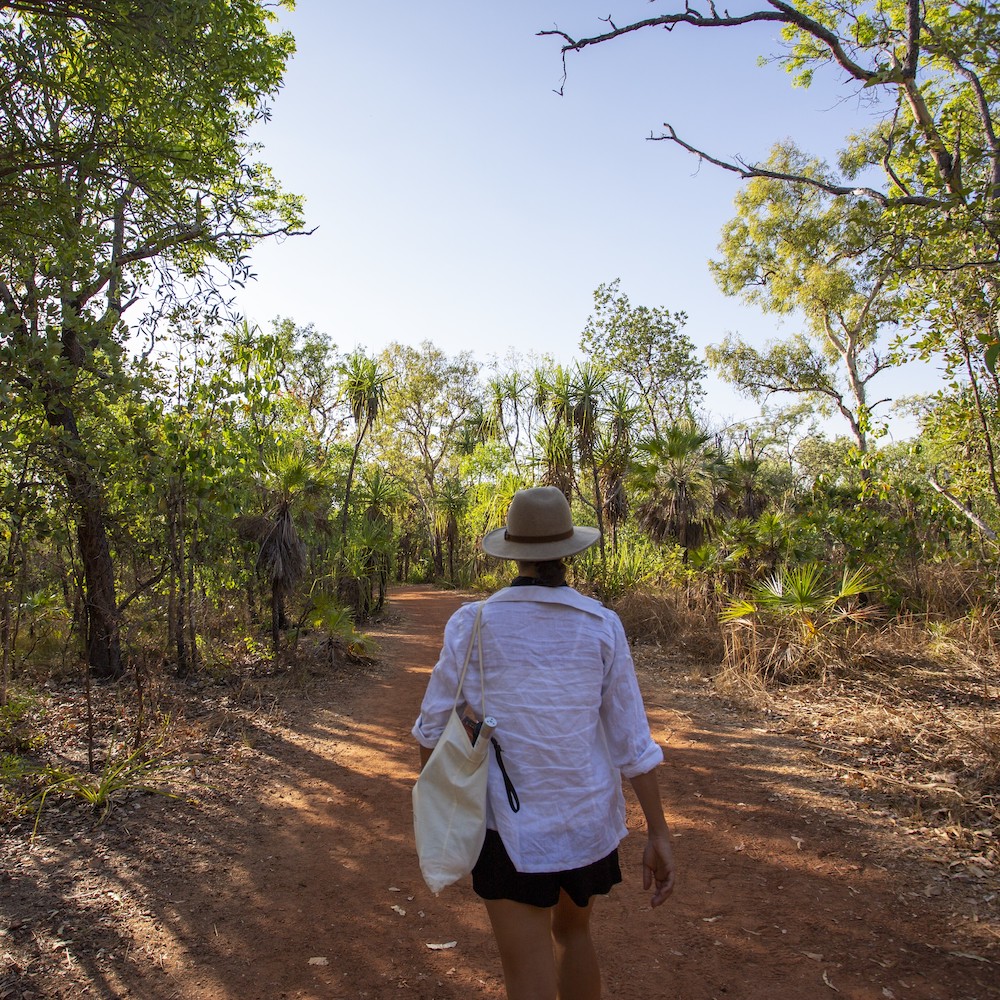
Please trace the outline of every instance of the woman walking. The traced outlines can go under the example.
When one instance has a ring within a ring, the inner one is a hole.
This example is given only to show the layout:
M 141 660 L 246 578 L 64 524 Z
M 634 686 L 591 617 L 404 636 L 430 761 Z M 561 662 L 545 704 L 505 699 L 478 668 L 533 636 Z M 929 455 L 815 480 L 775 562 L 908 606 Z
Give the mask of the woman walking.
M 664 757 L 651 736 L 624 631 L 617 615 L 567 585 L 564 560 L 598 541 L 598 529 L 573 525 L 568 501 L 556 487 L 519 490 L 509 508 L 506 527 L 486 534 L 481 546 L 488 555 L 517 561 L 518 577 L 484 603 L 481 619 L 484 682 L 478 669 L 468 669 L 460 699 L 475 713 L 484 702 L 497 723 L 489 776 L 486 841 L 473 873 L 473 889 L 485 902 L 501 958 L 508 999 L 517 1000 L 597 1000 L 601 991 L 599 967 L 589 927 L 594 900 L 621 881 L 617 845 L 627 833 L 621 777 L 630 780 L 645 817 L 648 834 L 643 856 L 643 887 L 652 890 L 651 906 L 660 906 L 674 889 L 674 865 L 655 770 Z M 425 763 L 448 721 L 476 617 L 477 604 L 460 607 L 447 624 L 440 658 L 434 669 L 413 731 Z

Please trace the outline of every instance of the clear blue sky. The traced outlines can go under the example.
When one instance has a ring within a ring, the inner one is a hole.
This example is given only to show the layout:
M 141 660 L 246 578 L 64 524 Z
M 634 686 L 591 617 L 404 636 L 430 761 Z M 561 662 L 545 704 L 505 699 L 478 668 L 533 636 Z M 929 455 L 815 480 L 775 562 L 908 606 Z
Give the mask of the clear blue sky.
M 483 363 L 510 350 L 574 358 L 596 286 L 617 279 L 632 303 L 688 312 L 687 333 L 700 348 L 733 331 L 758 345 L 793 328 L 721 294 L 707 269 L 740 179 L 699 161 L 671 143 L 647 141 L 668 120 L 687 141 L 722 156 L 765 159 L 773 142 L 791 136 L 810 152 L 832 157 L 843 136 L 866 122 L 866 109 L 833 74 L 802 91 L 778 65 L 757 66 L 758 55 L 779 52 L 777 28 L 647 31 L 571 56 L 563 97 L 554 92 L 563 80 L 558 38 L 537 38 L 536 32 L 556 25 L 574 36 L 596 35 L 610 12 L 619 25 L 668 10 L 641 0 L 514 0 L 492 4 L 440 0 L 426 5 L 390 0 L 377 6 L 321 0 L 300 0 L 294 13 L 281 15 L 298 44 L 270 122 L 257 133 L 267 161 L 287 189 L 303 194 L 314 235 L 262 246 L 253 255 L 257 278 L 238 299 L 248 318 L 263 325 L 279 315 L 315 325 L 343 349 L 430 340 L 449 354 L 470 349 Z M 716 422 L 755 414 L 756 405 L 712 379 L 706 407 Z M 910 393 L 931 380 L 911 374 L 888 381 L 878 396 Z

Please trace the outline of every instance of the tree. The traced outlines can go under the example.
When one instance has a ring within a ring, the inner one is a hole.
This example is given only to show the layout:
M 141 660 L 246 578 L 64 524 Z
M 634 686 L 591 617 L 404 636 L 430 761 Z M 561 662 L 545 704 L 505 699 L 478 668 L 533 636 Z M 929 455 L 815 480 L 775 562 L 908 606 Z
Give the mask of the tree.
M 634 444 L 639 417 L 639 407 L 635 406 L 633 394 L 626 385 L 610 386 L 606 399 L 607 415 L 607 424 L 601 431 L 595 451 L 595 465 L 600 478 L 600 488 L 603 499 L 603 517 L 609 526 L 612 552 L 618 552 L 618 530 L 629 514 L 629 503 L 627 485 L 627 476 L 634 458 Z
M 360 451 L 366 435 L 378 418 L 384 406 L 387 386 L 392 376 L 380 363 L 378 359 L 369 357 L 360 349 L 347 356 L 342 369 L 343 380 L 342 389 L 355 424 L 355 438 L 345 484 L 343 504 L 340 521 L 341 556 L 347 540 L 348 521 L 353 480 Z
M 103 470 L 114 464 L 93 448 L 89 415 L 98 401 L 135 392 L 121 366 L 129 333 L 122 318 L 147 296 L 161 305 L 188 288 L 217 299 L 218 267 L 228 279 L 248 276 L 247 250 L 263 235 L 294 232 L 300 217 L 299 199 L 282 194 L 266 168 L 254 160 L 247 130 L 266 114 L 266 100 L 276 92 L 293 43 L 287 34 L 271 34 L 272 10 L 259 0 L 185 0 L 132 7 L 128 31 L 103 32 L 98 22 L 49 15 L 70 5 L 21 4 L 0 11 L 0 116 L 7 157 L 16 169 L 0 176 L 0 348 L 20 405 L 48 428 L 58 452 L 86 578 L 87 659 L 96 674 L 114 677 L 122 672 L 115 570 L 108 538 Z
M 427 539 L 431 542 L 434 571 L 440 577 L 444 572 L 443 538 L 437 527 L 438 494 L 457 457 L 454 449 L 467 419 L 481 403 L 477 378 L 478 366 L 466 351 L 452 359 L 426 340 L 417 348 L 392 343 L 383 353 L 379 361 L 393 377 L 386 390 L 385 416 L 377 430 L 377 453 L 405 482 L 416 504 Z
M 632 306 L 616 280 L 608 285 L 602 284 L 594 291 L 594 314 L 589 317 L 580 341 L 580 347 L 596 365 L 630 381 L 654 435 L 666 425 L 691 417 L 704 394 L 702 383 L 706 367 L 697 357 L 694 343 L 682 332 L 688 318 L 684 312 L 671 312 L 658 307 Z
M 767 0 L 754 9 L 732 13 L 706 0 L 703 11 L 695 1 L 678 11 L 619 26 L 609 16 L 610 31 L 578 39 L 558 29 L 539 33 L 561 37 L 563 57 L 637 32 L 660 30 L 660 39 L 672 38 L 678 28 L 744 30 L 763 23 L 780 27 L 785 50 L 777 58 L 801 85 L 808 85 L 818 70 L 831 68 L 874 98 L 865 102 L 866 126 L 848 138 L 835 176 L 717 157 L 682 139 L 668 123 L 658 139 L 672 142 L 700 158 L 743 177 L 811 187 L 830 196 L 866 203 L 903 237 L 898 246 L 898 273 L 913 285 L 932 277 L 970 271 L 996 295 L 1000 249 L 1000 135 L 997 125 L 1000 102 L 1000 77 L 996 72 L 1000 42 L 1000 8 L 983 0 L 955 4 L 947 0 L 891 0 L 875 5 L 855 0 L 843 4 L 832 0 Z M 1000 349 L 999 339 L 990 341 L 994 360 Z M 937 295 L 951 293 L 939 286 Z
M 551 373 L 538 373 L 538 399 L 550 417 L 539 437 L 544 471 L 543 480 L 546 484 L 559 486 L 571 502 L 574 486 L 580 497 L 594 512 L 601 535 L 600 550 L 604 555 L 603 514 L 604 502 L 597 459 L 605 401 L 604 396 L 610 376 L 589 361 L 575 363 L 572 368 L 555 367 Z M 589 498 L 584 489 L 588 475 L 590 479 Z M 580 465 L 577 471 L 575 458 Z
M 637 521 L 649 536 L 659 542 L 670 540 L 681 546 L 686 552 L 700 544 L 706 537 L 718 489 L 724 480 L 726 471 L 722 458 L 711 444 L 711 435 L 693 425 L 673 425 L 661 435 L 641 441 L 636 446 L 640 454 L 633 471 L 636 488 L 645 496 L 637 508 Z
M 896 266 L 896 238 L 869 204 L 844 198 L 834 199 L 814 186 L 754 177 L 736 197 L 737 216 L 724 227 L 719 259 L 710 262 L 717 281 L 726 294 L 737 295 L 771 313 L 800 317 L 806 332 L 769 345 L 763 353 L 732 336 L 707 352 L 711 364 L 728 380 L 760 402 L 773 393 L 798 393 L 832 403 L 847 420 L 860 452 L 868 451 L 872 411 L 880 404 L 869 397 L 868 386 L 894 359 L 881 343 L 887 330 L 894 332 L 901 309 L 901 293 L 891 290 Z M 777 146 L 768 164 L 776 171 L 820 177 L 826 172 L 823 164 L 808 160 L 793 145 Z
M 299 448 L 277 448 L 271 449 L 262 471 L 261 479 L 273 502 L 261 526 L 258 538 L 260 545 L 256 568 L 271 588 L 271 631 L 274 656 L 278 656 L 281 630 L 287 628 L 286 601 L 307 571 L 307 548 L 300 538 L 295 521 L 296 510 L 303 513 L 324 512 L 329 508 L 329 477 L 326 469 L 303 454 Z

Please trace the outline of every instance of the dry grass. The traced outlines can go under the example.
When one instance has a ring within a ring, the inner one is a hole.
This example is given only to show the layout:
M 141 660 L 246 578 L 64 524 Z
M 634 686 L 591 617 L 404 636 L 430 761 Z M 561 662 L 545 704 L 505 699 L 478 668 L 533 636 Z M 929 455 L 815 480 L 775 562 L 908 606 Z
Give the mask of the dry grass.
M 932 665 L 911 663 L 894 669 L 854 669 L 823 685 L 800 685 L 772 691 L 769 704 L 783 716 L 786 727 L 815 749 L 818 758 L 850 790 L 879 796 L 907 822 L 923 828 L 935 828 L 954 844 L 983 852 L 984 864 L 1000 866 L 1000 672 L 977 663 Z
M 795 735 L 850 797 L 888 810 L 903 826 L 923 832 L 985 871 L 1000 869 L 1000 658 L 995 641 L 1000 632 L 995 616 L 979 612 L 949 621 L 910 618 L 831 635 L 810 658 L 779 678 L 762 671 L 732 669 L 735 641 L 727 634 L 728 657 L 724 656 L 722 630 L 703 614 L 688 609 L 680 597 L 645 595 L 624 600 L 617 609 L 631 638 L 640 644 L 636 661 L 656 660 L 657 670 L 712 677 L 717 694 L 739 705 L 766 710 L 768 719 L 782 731 Z M 646 642 L 653 655 L 642 653 Z
M 682 590 L 632 593 L 611 605 L 621 619 L 631 643 L 653 643 L 669 648 L 678 656 L 715 664 L 720 663 L 723 653 L 722 634 L 715 615 L 689 605 Z

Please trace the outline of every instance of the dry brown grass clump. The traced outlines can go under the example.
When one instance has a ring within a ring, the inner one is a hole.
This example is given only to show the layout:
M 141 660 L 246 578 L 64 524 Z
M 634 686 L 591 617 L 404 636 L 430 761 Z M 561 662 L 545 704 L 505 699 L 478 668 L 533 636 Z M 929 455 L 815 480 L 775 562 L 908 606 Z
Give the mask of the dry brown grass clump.
M 714 613 L 690 607 L 682 590 L 658 590 L 631 593 L 611 605 L 621 619 L 630 643 L 651 643 L 671 648 L 685 658 L 695 659 L 712 664 L 719 664 L 723 653 L 722 633 Z

